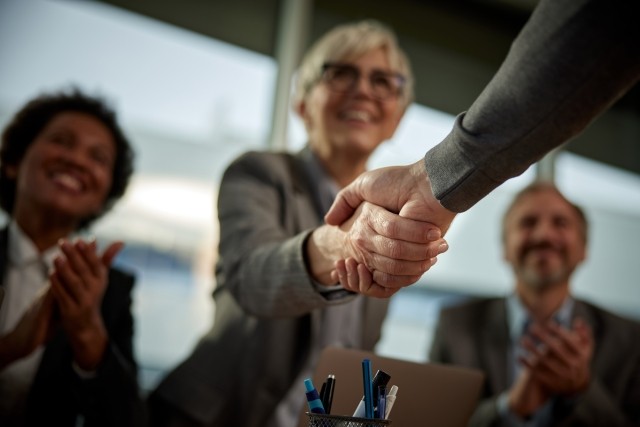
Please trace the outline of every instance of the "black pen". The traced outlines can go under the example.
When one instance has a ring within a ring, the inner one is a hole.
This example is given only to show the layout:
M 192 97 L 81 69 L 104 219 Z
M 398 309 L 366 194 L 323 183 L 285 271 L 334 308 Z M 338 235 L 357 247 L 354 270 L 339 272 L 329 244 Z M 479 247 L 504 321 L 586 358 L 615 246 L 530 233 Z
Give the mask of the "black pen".
M 324 407 L 327 414 L 330 414 L 333 397 L 334 393 L 335 385 L 335 375 L 329 374 L 326 383 L 326 387 L 325 394 L 323 402 Z
M 325 405 L 326 397 L 326 393 L 327 389 L 326 387 L 327 383 L 325 380 L 322 385 L 319 394 L 320 400 L 321 400 L 326 411 L 326 403 Z

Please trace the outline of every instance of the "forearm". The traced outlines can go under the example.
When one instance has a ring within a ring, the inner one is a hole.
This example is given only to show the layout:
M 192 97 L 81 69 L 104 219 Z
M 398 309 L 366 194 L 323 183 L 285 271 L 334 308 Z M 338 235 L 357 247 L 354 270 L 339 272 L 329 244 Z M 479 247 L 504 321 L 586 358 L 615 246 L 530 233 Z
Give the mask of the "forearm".
M 106 324 L 108 339 L 99 364 L 89 378 L 77 377 L 77 389 L 81 396 L 84 417 L 86 426 L 145 426 L 145 408 L 140 393 L 137 376 L 137 364 L 134 356 L 133 345 L 134 329 L 130 293 L 125 300 L 119 300 L 117 316 L 112 313 L 109 317 L 112 321 Z M 124 286 L 124 282 L 120 280 L 112 286 Z
M 82 410 L 87 426 L 117 425 L 122 426 L 143 426 L 145 421 L 145 410 L 143 401 L 140 395 L 137 380 L 137 371 L 135 362 L 124 355 L 114 342 L 110 342 L 107 346 L 103 359 L 95 375 L 88 379 L 78 378 L 77 383 L 82 402 Z
M 492 80 L 466 114 L 459 116 L 452 131 L 444 141 L 426 154 L 425 163 L 435 195 L 447 209 L 457 212 L 465 211 L 506 180 L 520 174 L 547 152 L 582 131 L 591 120 L 608 107 L 638 81 L 640 73 L 640 60 L 637 50 L 638 30 L 632 10 L 635 6 L 634 1 L 594 0 L 543 0 L 514 42 L 506 59 Z
M 94 371 L 103 359 L 107 348 L 109 339 L 108 334 L 101 319 L 97 319 L 96 324 L 89 328 L 82 331 L 78 331 L 69 336 L 69 340 L 71 345 L 74 356 L 74 360 L 80 368 L 86 371 Z
M 304 253 L 304 246 L 310 231 L 297 235 L 284 241 L 257 245 L 254 249 L 240 255 L 228 250 L 222 251 L 218 272 L 219 285 L 223 285 L 229 289 L 240 306 L 250 314 L 266 317 L 290 317 L 308 313 L 314 309 L 326 306 L 330 303 L 317 291 L 305 264 Z

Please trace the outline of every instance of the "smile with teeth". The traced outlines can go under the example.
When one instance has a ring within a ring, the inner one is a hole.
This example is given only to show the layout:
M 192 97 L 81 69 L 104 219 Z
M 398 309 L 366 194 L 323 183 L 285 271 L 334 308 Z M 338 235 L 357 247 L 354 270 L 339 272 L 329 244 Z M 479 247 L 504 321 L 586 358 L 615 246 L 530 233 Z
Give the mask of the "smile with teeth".
M 357 110 L 344 111 L 341 115 L 343 119 L 349 120 L 353 120 L 362 122 L 367 123 L 373 121 L 371 114 L 365 111 Z
M 78 192 L 83 190 L 84 186 L 82 182 L 76 176 L 69 174 L 60 172 L 53 175 L 53 178 L 56 183 L 70 190 Z

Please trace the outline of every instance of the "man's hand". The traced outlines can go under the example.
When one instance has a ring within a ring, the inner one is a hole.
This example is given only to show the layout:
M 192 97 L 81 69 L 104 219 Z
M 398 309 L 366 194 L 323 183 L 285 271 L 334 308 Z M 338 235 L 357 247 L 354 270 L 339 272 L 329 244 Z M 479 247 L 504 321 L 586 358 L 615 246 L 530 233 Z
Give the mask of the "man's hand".
M 536 324 L 531 327 L 531 334 L 540 344 L 536 344 L 530 337 L 523 340 L 523 344 L 533 358 L 523 358 L 522 363 L 530 369 L 536 380 L 540 382 L 550 393 L 567 396 L 573 396 L 587 389 L 591 379 L 590 364 L 593 353 L 593 340 L 591 331 L 587 324 L 581 319 L 575 319 L 572 331 L 552 322 L 548 322 L 544 324 Z
M 435 263 L 435 257 L 447 249 L 446 242 L 442 239 L 440 230 L 428 223 L 401 217 L 391 213 L 385 209 L 364 201 L 357 208 L 352 216 L 340 226 L 323 225 L 314 231 L 307 242 L 307 256 L 311 273 L 316 280 L 324 284 L 334 284 L 337 280 L 330 278 L 335 262 L 348 258 L 354 259 L 366 266 L 388 276 L 393 279 L 385 283 L 391 292 L 414 282 Z M 387 294 L 374 296 L 390 296 Z
M 543 387 L 534 377 L 531 371 L 526 367 L 521 371 L 519 376 L 510 389 L 508 393 L 508 403 L 510 411 L 522 418 L 532 415 L 544 405 L 550 397 L 549 393 Z
M 441 231 L 444 236 L 456 214 L 442 207 L 432 193 L 428 175 L 421 160 L 411 165 L 383 168 L 364 173 L 339 193 L 331 208 L 325 217 L 327 224 L 340 225 L 350 218 L 363 201 L 385 208 L 392 216 L 386 215 L 384 221 L 389 224 L 399 223 L 404 218 L 415 220 L 405 231 L 412 235 L 420 235 L 424 226 L 421 222 L 427 222 Z M 347 289 L 375 297 L 388 297 L 401 288 L 416 282 L 436 261 L 433 241 L 428 252 L 432 255 L 423 272 L 418 274 L 407 265 L 402 263 L 402 257 L 392 255 L 384 259 L 371 259 L 368 263 L 364 263 L 357 257 L 346 258 L 335 263 L 332 279 L 341 283 Z M 407 243 L 399 234 L 387 236 L 393 240 L 396 248 L 406 247 Z M 449 247 L 444 242 L 438 245 L 437 254 L 443 253 Z
M 64 241 L 60 244 L 64 257 L 56 258 L 54 272 L 50 275 L 51 287 L 60 311 L 62 325 L 69 338 L 74 354 L 75 361 L 81 369 L 91 370 L 95 369 L 102 359 L 108 340 L 107 332 L 102 319 L 101 310 L 102 299 L 107 286 L 108 269 L 116 255 L 122 248 L 123 244 L 119 242 L 110 245 L 101 256 L 98 255 L 95 240 L 89 243 L 78 239 L 75 243 Z
M 361 175 L 349 185 L 339 192 L 331 208 L 325 216 L 325 221 L 332 225 L 340 225 L 350 217 L 361 202 L 366 201 L 384 208 L 393 213 L 398 214 L 402 217 L 431 223 L 440 230 L 444 236 L 456 214 L 442 207 L 432 192 L 429 178 L 422 160 L 411 165 L 403 166 L 387 167 L 367 172 Z

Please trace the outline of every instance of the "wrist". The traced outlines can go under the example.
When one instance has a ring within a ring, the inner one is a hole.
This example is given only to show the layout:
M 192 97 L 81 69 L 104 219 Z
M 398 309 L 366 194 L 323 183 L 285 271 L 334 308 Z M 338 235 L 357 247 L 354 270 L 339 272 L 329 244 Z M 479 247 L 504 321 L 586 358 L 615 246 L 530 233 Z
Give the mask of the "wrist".
M 335 281 L 331 277 L 331 273 L 334 268 L 335 261 L 343 258 L 332 248 L 332 242 L 337 242 L 337 237 L 334 232 L 338 227 L 334 226 L 324 225 L 317 228 L 310 233 L 304 245 L 305 259 L 307 270 L 312 279 L 319 284 L 325 286 L 331 286 L 335 285 Z
M 74 360 L 79 367 L 85 370 L 90 371 L 95 370 L 100 363 L 106 350 L 108 342 L 108 335 L 101 318 L 94 322 L 94 325 L 90 328 L 86 328 L 81 331 L 77 331 L 69 337 L 74 356 Z

